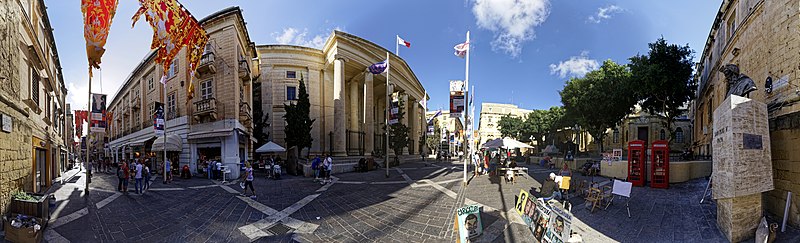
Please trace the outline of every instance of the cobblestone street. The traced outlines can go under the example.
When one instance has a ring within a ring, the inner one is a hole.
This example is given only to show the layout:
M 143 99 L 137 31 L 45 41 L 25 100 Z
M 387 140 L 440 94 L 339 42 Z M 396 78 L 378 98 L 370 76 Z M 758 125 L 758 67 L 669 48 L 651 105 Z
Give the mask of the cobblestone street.
M 468 188 L 461 187 L 462 167 L 456 163 L 432 163 L 418 161 L 390 169 L 388 179 L 385 170 L 334 175 L 334 183 L 323 185 L 308 178 L 286 176 L 280 180 L 267 179 L 258 173 L 255 185 L 258 195 L 256 199 L 241 196 L 237 183 L 213 181 L 205 178 L 177 179 L 172 184 L 163 184 L 160 177 L 153 178 L 151 188 L 141 196 L 130 191 L 126 194 L 116 191 L 117 180 L 111 173 L 95 173 L 88 196 L 83 191 L 85 175 L 78 171 L 54 192 L 58 201 L 50 224 L 45 231 L 46 242 L 372 242 L 454 242 L 453 220 L 454 210 L 462 205 L 478 204 L 483 206 L 483 234 L 477 242 L 534 242 L 531 233 L 513 208 L 518 191 L 539 187 L 542 180 L 553 170 L 534 165 L 527 165 L 533 178 L 524 175 L 512 184 L 495 177 L 469 175 L 470 181 Z M 585 209 L 583 199 L 574 195 L 569 201 L 573 204 L 573 232 L 580 234 L 584 242 L 727 242 L 716 227 L 716 210 L 713 202 L 698 203 L 705 185 L 704 179 L 673 185 L 667 190 L 634 187 L 630 207 L 632 217 L 628 218 L 622 199 L 605 210 L 596 210 L 592 213 Z M 790 228 L 777 242 L 797 242 L 797 229 Z M 577 174 L 575 180 L 592 179 Z M 595 177 L 601 183 L 607 179 Z

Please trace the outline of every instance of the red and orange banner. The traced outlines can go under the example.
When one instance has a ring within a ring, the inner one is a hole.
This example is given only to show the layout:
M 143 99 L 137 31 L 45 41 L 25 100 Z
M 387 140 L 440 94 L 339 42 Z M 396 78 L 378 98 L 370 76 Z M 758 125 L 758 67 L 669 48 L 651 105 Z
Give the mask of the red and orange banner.
M 84 18 L 84 35 L 86 42 L 86 46 L 87 56 L 90 68 L 89 73 L 91 78 L 91 67 L 100 69 L 101 58 L 105 51 L 104 46 L 106 43 L 113 17 L 114 17 L 118 3 L 118 0 L 81 0 L 81 8 Z
M 156 62 L 162 65 L 164 71 L 163 76 L 166 76 L 170 66 L 175 57 L 183 47 L 187 47 L 188 75 L 189 81 L 187 87 L 187 103 L 193 96 L 194 87 L 193 82 L 194 71 L 198 66 L 208 39 L 205 31 L 187 9 L 175 0 L 139 0 L 140 7 L 133 17 L 133 25 L 143 13 L 146 20 L 153 29 L 154 33 L 151 45 L 151 49 L 157 49 L 156 58 Z M 167 81 L 162 78 L 163 82 Z

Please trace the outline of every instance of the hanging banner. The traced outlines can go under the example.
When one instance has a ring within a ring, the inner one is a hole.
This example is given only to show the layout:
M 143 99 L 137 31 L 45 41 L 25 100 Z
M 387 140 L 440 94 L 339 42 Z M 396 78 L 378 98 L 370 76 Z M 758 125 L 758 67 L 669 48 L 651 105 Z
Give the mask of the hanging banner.
M 434 129 L 435 130 L 433 125 L 428 125 L 427 128 L 427 135 L 429 136 L 433 136 L 435 133 Z
M 86 48 L 87 56 L 90 68 L 89 73 L 91 78 L 91 67 L 100 69 L 101 58 L 105 51 L 104 46 L 107 40 L 111 24 L 118 5 L 118 0 L 81 0 L 81 9 L 84 19 L 84 36 L 86 43 Z
M 164 108 L 163 103 L 158 102 L 154 102 L 154 112 L 153 116 L 154 122 L 154 131 L 155 135 L 159 136 L 164 134 Z
M 91 98 L 92 96 L 91 108 L 90 110 L 91 112 L 89 120 L 90 128 L 91 132 L 106 132 L 106 121 L 105 117 L 106 107 L 106 94 L 100 94 L 92 93 Z
M 458 232 L 459 236 L 457 242 L 469 242 L 469 240 L 478 236 L 482 234 L 483 230 L 483 227 L 481 219 L 481 208 L 477 205 L 468 205 L 457 210 L 456 221 L 454 225 Z
M 397 124 L 399 121 L 398 117 L 399 109 L 399 103 L 400 101 L 399 96 L 399 92 L 395 92 L 391 94 L 390 110 L 389 125 Z
M 450 80 L 449 90 L 450 92 L 450 117 L 453 118 L 461 117 L 465 107 L 464 82 L 461 80 Z

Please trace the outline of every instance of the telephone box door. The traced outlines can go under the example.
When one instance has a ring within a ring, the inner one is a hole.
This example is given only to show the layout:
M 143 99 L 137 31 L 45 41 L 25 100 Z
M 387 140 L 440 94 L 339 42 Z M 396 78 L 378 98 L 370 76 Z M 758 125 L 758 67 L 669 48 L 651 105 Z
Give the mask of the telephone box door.
M 643 186 L 645 181 L 645 165 L 646 153 L 645 142 L 641 140 L 637 140 L 629 142 L 628 147 L 628 181 L 631 182 L 633 186 Z
M 665 189 L 669 187 L 669 150 L 668 141 L 664 140 L 653 141 L 651 152 L 651 184 L 650 184 L 652 188 L 665 188 Z

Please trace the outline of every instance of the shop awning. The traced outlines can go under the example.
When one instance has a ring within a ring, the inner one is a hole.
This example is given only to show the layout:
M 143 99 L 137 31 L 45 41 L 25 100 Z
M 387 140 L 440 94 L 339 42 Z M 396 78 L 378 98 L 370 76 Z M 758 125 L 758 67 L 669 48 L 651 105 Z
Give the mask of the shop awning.
M 209 138 L 220 137 L 225 137 L 230 136 L 233 132 L 233 130 L 229 129 L 220 129 L 218 130 L 193 132 L 188 134 L 187 137 L 188 140 L 197 139 Z
M 172 134 L 166 136 L 166 151 L 170 151 L 172 152 L 176 151 L 178 152 L 182 151 L 182 140 L 179 135 Z M 151 151 L 164 151 L 165 146 L 164 141 L 164 137 L 159 135 L 152 144 Z
M 279 145 L 274 143 L 274 142 L 271 141 L 256 149 L 257 154 L 258 153 L 278 152 L 284 152 L 286 151 L 285 148 L 284 148 Z
M 130 146 L 143 146 L 147 141 L 155 138 L 155 136 L 149 136 L 151 137 L 146 137 L 142 139 L 133 141 L 128 144 Z

